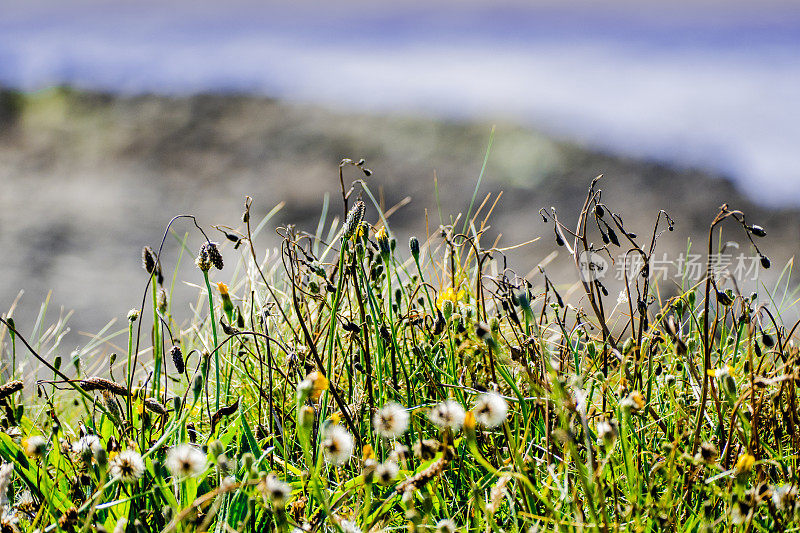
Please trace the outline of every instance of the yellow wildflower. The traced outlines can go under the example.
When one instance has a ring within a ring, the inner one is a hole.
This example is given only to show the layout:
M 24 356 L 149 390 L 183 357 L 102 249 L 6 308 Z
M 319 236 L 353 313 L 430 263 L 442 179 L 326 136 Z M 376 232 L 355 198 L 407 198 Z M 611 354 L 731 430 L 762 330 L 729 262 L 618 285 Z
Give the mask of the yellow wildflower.
M 454 305 L 464 298 L 465 293 L 464 289 L 460 289 L 457 291 L 450 287 L 448 287 L 439 293 L 437 300 L 437 306 L 441 309 L 445 301 L 451 301 Z

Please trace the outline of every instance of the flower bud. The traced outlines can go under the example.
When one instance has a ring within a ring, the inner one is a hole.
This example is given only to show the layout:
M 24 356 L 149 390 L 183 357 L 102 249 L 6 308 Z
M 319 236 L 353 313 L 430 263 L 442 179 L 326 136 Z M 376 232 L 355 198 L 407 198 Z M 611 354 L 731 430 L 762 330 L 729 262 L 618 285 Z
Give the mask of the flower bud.
M 420 247 L 418 239 L 414 236 L 412 236 L 409 241 L 409 246 L 412 256 L 416 260 L 418 260 L 420 253 Z

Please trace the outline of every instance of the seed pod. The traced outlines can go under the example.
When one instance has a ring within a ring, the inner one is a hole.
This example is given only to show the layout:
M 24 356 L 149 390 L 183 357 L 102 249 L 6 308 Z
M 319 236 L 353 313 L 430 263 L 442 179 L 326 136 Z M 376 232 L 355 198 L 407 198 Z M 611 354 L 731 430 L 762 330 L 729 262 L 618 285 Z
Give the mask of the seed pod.
M 171 356 L 174 364 L 179 374 L 183 374 L 185 371 L 185 364 L 181 348 L 178 346 L 173 346 L 170 351 Z
M 204 382 L 202 374 L 197 374 L 194 379 L 192 387 L 193 394 L 195 401 L 199 398 L 202 392 Z
M 766 236 L 766 232 L 764 228 L 758 225 L 753 225 L 749 227 L 750 232 L 754 234 L 755 236 L 760 237 L 764 237 Z
M 96 390 L 105 391 L 122 396 L 130 396 L 129 391 L 123 386 L 107 379 L 95 376 L 81 381 L 79 383 L 82 389 L 87 392 Z
M 146 398 L 143 402 L 144 407 L 148 410 L 154 413 L 163 416 L 167 416 L 168 412 L 164 406 L 159 402 L 153 398 Z
M 142 250 L 142 265 L 144 269 L 147 273 L 151 275 L 156 273 L 157 266 L 156 255 L 153 251 L 149 246 L 145 246 Z
M 239 404 L 239 399 L 237 398 L 234 403 L 227 406 L 222 407 L 217 411 L 213 414 L 211 422 L 211 433 L 213 434 L 215 427 L 224 416 L 229 416 L 234 413 L 235 413 L 238 408 Z
M 762 255 L 760 261 L 761 265 L 766 269 L 770 269 L 771 263 L 768 257 Z
M 384 259 L 389 257 L 391 251 L 390 246 L 389 238 L 385 227 L 382 227 L 376 235 L 381 255 Z
M 609 226 L 607 229 L 608 233 L 608 237 L 612 244 L 619 247 L 620 243 L 618 238 L 615 232 Z
M 166 291 L 162 286 L 157 292 L 157 309 L 162 315 L 166 313 L 168 306 L 168 296 Z
M 765 332 L 762 331 L 762 342 L 766 348 L 771 348 L 775 345 L 773 337 Z
M 212 266 L 222 271 L 223 266 L 223 260 L 215 242 L 208 241 L 202 245 L 195 262 L 199 269 L 205 272 L 209 271 Z
M 352 238 L 355 234 L 364 217 L 365 209 L 364 201 L 358 200 L 347 216 L 345 223 L 345 228 L 343 236 L 345 240 Z
M 222 256 L 218 248 L 218 244 L 214 242 L 208 242 L 204 245 L 207 247 L 209 258 L 214 267 L 219 270 L 222 270 L 224 265 Z
M 722 306 L 726 307 L 730 306 L 733 302 L 733 301 L 726 292 L 721 291 L 717 291 L 717 300 Z
M 420 252 L 420 247 L 418 239 L 414 236 L 412 236 L 409 241 L 409 246 L 412 256 L 415 260 L 418 259 Z

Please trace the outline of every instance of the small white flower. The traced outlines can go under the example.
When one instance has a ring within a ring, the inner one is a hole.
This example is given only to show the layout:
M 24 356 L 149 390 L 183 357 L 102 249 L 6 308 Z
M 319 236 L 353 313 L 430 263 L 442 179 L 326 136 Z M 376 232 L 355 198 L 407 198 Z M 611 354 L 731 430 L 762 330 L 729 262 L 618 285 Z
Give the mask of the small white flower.
M 182 478 L 199 474 L 205 470 L 207 458 L 205 453 L 195 446 L 190 444 L 181 444 L 169 449 L 165 463 L 167 468 L 176 477 Z
M 444 519 L 439 521 L 436 525 L 436 533 L 457 533 L 458 529 L 455 523 L 452 519 Z
M 325 455 L 328 461 L 337 465 L 342 465 L 346 463 L 352 455 L 354 447 L 353 437 L 347 430 L 340 426 L 335 425 L 326 431 L 325 437 L 321 444 Z
M 390 402 L 383 406 L 383 408 L 377 411 L 373 418 L 373 422 L 376 432 L 380 435 L 389 438 L 395 438 L 401 436 L 408 429 L 409 423 L 409 414 L 403 406 L 395 402 Z
M 74 453 L 86 459 L 91 459 L 92 456 L 102 450 L 102 445 L 98 436 L 94 435 L 87 435 L 82 437 L 71 446 Z
M 276 475 L 271 473 L 264 479 L 263 491 L 265 498 L 272 502 L 273 505 L 277 507 L 284 507 L 291 496 L 291 485 L 279 479 Z
M 378 483 L 382 485 L 389 485 L 395 480 L 396 480 L 399 474 L 399 466 L 392 460 L 379 464 L 376 468 L 374 476 Z
M 473 411 L 477 422 L 487 428 L 493 428 L 499 426 L 505 421 L 508 411 L 508 405 L 505 399 L 496 393 L 490 392 L 479 396 Z
M 344 533 L 362 533 L 362 531 L 355 522 L 348 520 L 343 520 L 338 524 Z
M 449 428 L 456 431 L 462 427 L 466 413 L 464 409 L 460 404 L 453 400 L 448 400 L 440 403 L 431 409 L 428 416 L 432 423 L 443 429 Z
M 112 477 L 117 478 L 126 483 L 134 482 L 141 478 L 145 470 L 145 464 L 140 454 L 133 450 L 123 450 L 111 460 L 110 471 Z

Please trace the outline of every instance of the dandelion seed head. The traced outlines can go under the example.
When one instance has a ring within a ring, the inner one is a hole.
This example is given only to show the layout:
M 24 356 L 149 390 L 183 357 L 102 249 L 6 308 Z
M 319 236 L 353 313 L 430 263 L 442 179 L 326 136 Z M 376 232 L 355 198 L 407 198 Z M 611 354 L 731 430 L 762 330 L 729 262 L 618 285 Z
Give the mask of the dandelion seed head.
M 341 520 L 339 524 L 340 528 L 342 529 L 343 533 L 362 533 L 362 531 L 358 525 L 354 522 L 350 520 Z
M 429 412 L 429 418 L 433 424 L 443 429 L 450 429 L 456 431 L 462 427 L 465 415 L 465 410 L 460 404 L 453 400 L 446 400 L 433 407 Z
M 436 533 L 457 533 L 458 529 L 455 523 L 452 519 L 441 519 L 436 525 L 436 530 L 435 528 Z
M 390 402 L 376 412 L 373 418 L 373 422 L 376 432 L 380 435 L 389 438 L 395 438 L 401 436 L 408 429 L 409 421 L 409 414 L 403 406 L 395 402 Z
M 94 454 L 98 453 L 103 449 L 99 437 L 95 435 L 85 435 L 72 444 L 72 452 L 85 460 L 90 460 Z
M 326 431 L 324 439 L 321 444 L 326 458 L 329 462 L 338 465 L 342 465 L 346 463 L 352 455 L 354 447 L 354 441 L 352 436 L 347 430 L 340 426 L 334 425 Z
M 396 480 L 399 474 L 399 466 L 393 461 L 390 460 L 378 465 L 375 470 L 374 476 L 378 483 L 382 485 L 389 485 Z
M 263 480 L 263 492 L 266 499 L 272 502 L 273 505 L 280 508 L 284 507 L 291 496 L 291 485 L 279 479 L 275 474 L 271 473 Z
M 24 452 L 30 457 L 37 458 L 43 457 L 47 450 L 47 439 L 39 435 L 35 435 L 29 437 L 23 441 Z
M 479 396 L 473 411 L 477 422 L 483 426 L 489 428 L 494 428 L 500 425 L 505 421 L 508 411 L 508 403 L 499 394 L 490 392 Z
M 112 477 L 117 478 L 126 483 L 131 483 L 136 481 L 141 478 L 145 470 L 145 465 L 142 456 L 134 450 L 123 450 L 112 459 L 110 465 L 110 472 Z
M 204 471 L 206 466 L 206 454 L 194 445 L 188 444 L 181 444 L 169 449 L 167 454 L 166 463 L 166 467 L 175 477 L 182 478 L 196 475 Z
M 610 421 L 604 419 L 597 423 L 597 430 L 598 440 L 607 445 L 611 445 L 616 440 L 618 433 L 614 423 L 613 425 Z

